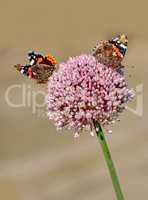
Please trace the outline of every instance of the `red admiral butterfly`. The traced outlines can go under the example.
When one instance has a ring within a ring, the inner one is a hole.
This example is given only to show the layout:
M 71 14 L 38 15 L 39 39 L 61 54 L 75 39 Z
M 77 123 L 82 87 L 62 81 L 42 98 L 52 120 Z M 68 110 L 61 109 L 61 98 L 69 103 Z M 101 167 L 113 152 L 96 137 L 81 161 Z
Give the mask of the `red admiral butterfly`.
M 49 55 L 44 56 L 41 54 L 37 53 L 33 51 L 31 52 L 29 52 L 28 55 L 29 64 L 27 65 L 22 65 L 18 64 L 14 66 L 18 71 L 24 75 L 25 75 L 32 79 L 36 79 L 37 81 L 37 83 L 45 83 L 49 80 L 48 79 L 52 74 L 55 69 L 55 67 L 57 63 L 56 59 L 53 56 Z
M 112 40 L 103 41 L 99 43 L 94 47 L 92 51 L 92 55 L 96 57 L 99 61 L 105 63 L 103 64 L 107 64 L 116 69 L 118 68 L 122 68 L 121 62 L 123 59 L 125 55 L 128 43 L 128 40 L 126 35 L 122 34 L 116 37 L 111 39 Z

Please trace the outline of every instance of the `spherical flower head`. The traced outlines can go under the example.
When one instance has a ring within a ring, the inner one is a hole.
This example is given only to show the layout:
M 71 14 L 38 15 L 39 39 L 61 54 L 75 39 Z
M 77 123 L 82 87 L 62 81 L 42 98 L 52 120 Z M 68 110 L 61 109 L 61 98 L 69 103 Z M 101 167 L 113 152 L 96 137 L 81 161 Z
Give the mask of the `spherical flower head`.
M 108 124 L 114 121 L 118 118 L 118 114 L 124 110 L 125 106 L 125 102 L 129 101 L 133 96 L 133 91 L 128 89 L 125 80 L 124 76 L 114 70 L 110 67 L 105 65 L 98 62 L 94 56 L 90 55 L 81 55 L 69 59 L 68 61 L 59 65 L 58 71 L 54 73 L 52 77 L 50 77 L 48 84 L 48 94 L 46 99 L 47 101 L 48 113 L 49 119 L 54 121 L 55 125 L 59 128 L 68 127 L 69 129 L 73 128 L 78 133 L 85 128 L 89 128 L 92 129 L 94 120 L 99 122 L 102 125 Z

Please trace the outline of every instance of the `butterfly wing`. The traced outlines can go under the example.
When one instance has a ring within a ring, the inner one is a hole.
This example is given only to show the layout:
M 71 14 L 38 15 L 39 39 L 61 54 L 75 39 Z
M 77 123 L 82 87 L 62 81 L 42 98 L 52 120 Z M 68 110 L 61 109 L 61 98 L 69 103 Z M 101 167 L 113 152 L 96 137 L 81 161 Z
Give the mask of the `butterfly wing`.
M 52 66 L 44 64 L 37 64 L 39 65 L 34 65 L 32 66 L 33 78 L 36 79 L 37 83 L 43 84 L 47 82 L 49 78 L 50 77 L 51 77 L 56 68 L 56 66 Z

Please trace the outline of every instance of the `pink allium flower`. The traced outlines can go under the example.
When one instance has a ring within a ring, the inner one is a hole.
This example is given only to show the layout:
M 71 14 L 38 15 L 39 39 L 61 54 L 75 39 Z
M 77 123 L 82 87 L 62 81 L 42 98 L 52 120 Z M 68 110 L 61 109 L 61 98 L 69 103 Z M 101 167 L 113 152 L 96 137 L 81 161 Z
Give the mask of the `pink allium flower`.
M 98 121 L 102 125 L 111 123 L 118 118 L 118 114 L 124 110 L 124 103 L 131 99 L 133 96 L 133 91 L 128 89 L 125 80 L 124 76 L 119 73 L 111 68 L 100 63 L 96 60 L 94 56 L 90 55 L 80 55 L 70 59 L 66 62 L 59 65 L 58 71 L 54 73 L 52 77 L 50 77 L 48 84 L 48 90 L 47 101 L 48 113 L 49 119 L 54 121 L 57 128 L 62 128 L 66 126 L 70 129 L 73 127 L 78 134 L 83 128 L 88 128 L 92 129 L 93 124 L 93 120 Z

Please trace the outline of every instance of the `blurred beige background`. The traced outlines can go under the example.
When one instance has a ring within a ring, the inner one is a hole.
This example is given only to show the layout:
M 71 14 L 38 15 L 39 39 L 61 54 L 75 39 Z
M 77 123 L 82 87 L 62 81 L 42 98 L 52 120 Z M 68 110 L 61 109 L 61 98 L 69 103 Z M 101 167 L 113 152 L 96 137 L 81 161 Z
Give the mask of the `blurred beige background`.
M 71 133 L 67 131 L 60 133 L 57 132 L 53 124 L 48 122 L 46 117 L 41 116 L 40 110 L 33 114 L 32 105 L 18 108 L 14 108 L 8 105 L 5 98 L 6 90 L 11 86 L 15 84 L 25 84 L 25 91 L 29 91 L 33 94 L 38 91 L 46 92 L 46 88 L 38 86 L 33 82 L 22 76 L 15 71 L 12 66 L 17 63 L 25 63 L 25 56 L 28 50 L 32 49 L 45 53 L 49 52 L 56 56 L 59 62 L 66 59 L 71 56 L 89 52 L 96 42 L 103 39 L 107 39 L 119 33 L 124 33 L 128 35 L 129 39 L 128 51 L 124 60 L 124 64 L 128 66 L 126 70 L 127 79 L 130 87 L 137 88 L 137 95 L 132 103 L 127 106 L 134 109 L 135 113 L 128 110 L 121 117 L 121 121 L 112 126 L 113 134 L 106 137 L 111 149 L 113 158 L 117 167 L 121 182 L 125 195 L 125 199 L 130 200 L 148 200 L 148 144 L 147 107 L 148 95 L 147 91 L 148 75 L 147 71 L 148 59 L 148 27 L 147 23 L 148 17 L 147 11 L 148 7 L 147 1 L 101 1 L 95 0 L 89 1 L 79 0 L 71 1 L 65 0 L 21 1 L 19 0 L 7 1 L 2 0 L 0 6 L 0 63 L 1 69 L 0 78 L 1 82 L 0 87 L 0 200 L 7 200 L 89 200 L 116 200 L 100 146 L 97 142 L 96 137 L 92 137 L 88 134 L 84 134 L 75 142 Z M 9 96 L 12 102 L 17 103 L 21 102 L 21 89 L 13 89 Z M 43 99 L 38 96 L 38 102 Z M 141 83 L 143 86 L 143 92 L 141 89 Z

